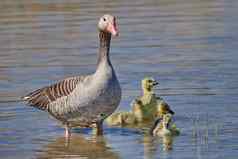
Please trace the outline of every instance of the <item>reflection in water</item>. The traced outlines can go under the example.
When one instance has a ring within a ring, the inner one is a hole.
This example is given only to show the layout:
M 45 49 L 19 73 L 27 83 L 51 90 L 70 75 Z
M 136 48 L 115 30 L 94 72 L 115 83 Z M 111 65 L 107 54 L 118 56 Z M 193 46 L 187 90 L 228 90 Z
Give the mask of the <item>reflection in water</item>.
M 136 130 L 140 134 L 139 138 L 138 138 L 135 140 L 138 145 L 138 143 L 143 146 L 144 156 L 145 159 L 154 159 L 158 158 L 158 154 L 164 153 L 166 154 L 172 150 L 173 150 L 174 139 L 179 136 L 174 135 L 170 135 L 154 136 L 150 134 L 150 131 L 153 125 L 153 123 L 151 122 L 140 122 L 142 123 L 128 125 L 121 127 L 117 126 L 115 127 L 119 127 L 121 129 L 127 129 Z
M 165 152 L 172 150 L 173 146 L 173 144 L 174 136 L 165 136 L 161 137 L 146 135 L 145 134 L 143 138 L 144 152 L 144 158 L 147 159 L 155 159 L 156 157 L 157 152 L 160 151 L 160 147 L 162 146 L 162 151 L 166 151 Z
M 100 158 L 107 159 L 118 159 L 120 158 L 118 154 L 111 149 L 107 145 L 106 139 L 102 136 L 93 136 L 92 138 L 88 139 L 83 136 L 79 134 L 73 134 L 68 144 L 67 142 L 67 145 L 64 137 L 57 138 L 54 142 L 48 144 L 42 151 L 44 151 L 39 154 L 38 159 L 64 158 L 71 159 L 75 158 L 79 158 L 96 159 Z
M 163 147 L 163 148 L 165 151 L 172 150 L 173 144 L 173 136 L 164 136 L 160 139 L 162 139 Z
M 144 149 L 144 158 L 147 159 L 151 159 L 155 158 L 156 153 L 158 148 L 158 144 L 153 136 L 147 135 L 145 135 L 143 139 Z

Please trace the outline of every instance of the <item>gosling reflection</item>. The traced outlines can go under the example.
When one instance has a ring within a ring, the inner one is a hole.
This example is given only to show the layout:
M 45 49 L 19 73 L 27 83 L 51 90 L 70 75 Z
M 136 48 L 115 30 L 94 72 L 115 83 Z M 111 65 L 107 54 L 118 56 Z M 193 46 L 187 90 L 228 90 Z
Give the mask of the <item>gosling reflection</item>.
M 89 139 L 87 139 L 83 136 L 78 134 L 72 136 L 70 140 L 66 143 L 65 138 L 63 137 L 58 138 L 53 142 L 47 145 L 45 149 L 43 149 L 43 152 L 39 155 L 38 159 L 51 159 L 55 158 L 60 159 L 64 158 L 71 159 L 79 158 L 96 159 L 100 158 L 109 159 L 118 159 L 120 158 L 118 154 L 114 152 L 107 146 L 107 142 L 103 136 L 94 136 Z
M 167 152 L 173 149 L 173 144 L 174 136 L 162 136 L 158 137 L 158 136 L 145 135 L 143 139 L 144 149 L 144 159 L 155 159 L 159 157 L 156 155 L 162 153 L 158 151 L 163 151 Z
M 156 158 L 156 154 L 158 150 L 158 143 L 155 137 L 154 137 L 150 135 L 146 134 L 146 136 L 145 134 L 143 138 L 144 152 L 144 159 L 152 159 Z
M 181 133 L 180 132 L 172 120 L 172 115 L 168 113 L 164 115 L 163 116 L 163 117 L 156 120 L 153 125 L 147 133 L 145 131 L 145 134 L 143 138 L 144 150 L 144 158 L 147 159 L 153 159 L 157 158 L 157 155 L 158 151 L 162 151 L 161 150 L 166 152 L 171 150 L 173 149 L 173 145 L 174 137 L 179 135 Z
M 163 150 L 166 151 L 172 150 L 173 146 L 173 141 L 174 137 L 172 136 L 163 136 L 161 139 L 163 147 Z

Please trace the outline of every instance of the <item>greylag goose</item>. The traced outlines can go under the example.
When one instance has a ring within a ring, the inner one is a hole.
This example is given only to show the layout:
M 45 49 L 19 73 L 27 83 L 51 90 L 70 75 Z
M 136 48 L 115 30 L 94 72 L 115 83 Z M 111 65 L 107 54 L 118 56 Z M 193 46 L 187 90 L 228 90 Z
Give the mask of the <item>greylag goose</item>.
M 24 99 L 28 105 L 35 107 L 41 110 L 46 111 L 52 116 L 61 122 L 65 127 L 65 136 L 66 138 L 70 137 L 71 131 L 70 133 L 71 128 L 78 126 L 81 127 L 90 127 L 95 124 L 98 136 L 103 133 L 103 128 L 102 126 L 103 120 L 116 110 L 119 104 L 121 99 L 121 89 L 119 83 L 112 65 L 110 59 L 109 53 L 110 47 L 111 35 L 118 36 L 118 32 L 116 24 L 116 20 L 114 16 L 110 15 L 103 15 L 98 22 L 99 36 L 100 41 L 99 52 L 97 67 L 95 73 L 89 75 L 81 76 L 70 77 L 56 83 L 52 85 L 34 91 L 23 97 L 23 101 Z

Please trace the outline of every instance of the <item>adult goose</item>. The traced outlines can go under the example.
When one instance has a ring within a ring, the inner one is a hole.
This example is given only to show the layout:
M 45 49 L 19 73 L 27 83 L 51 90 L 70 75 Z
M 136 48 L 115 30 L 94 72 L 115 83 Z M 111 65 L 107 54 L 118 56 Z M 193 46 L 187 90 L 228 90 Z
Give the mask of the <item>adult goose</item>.
M 88 75 L 82 76 L 78 76 L 67 78 L 52 85 L 34 91 L 23 97 L 27 104 L 29 105 L 48 112 L 51 115 L 62 123 L 65 127 L 65 136 L 66 138 L 70 137 L 70 132 L 71 128 L 76 126 L 83 127 L 91 127 L 92 125 L 96 125 L 97 134 L 99 135 L 103 133 L 103 128 L 102 126 L 103 120 L 116 110 L 119 104 L 121 99 L 121 89 L 117 78 L 115 72 L 111 63 L 109 54 L 110 48 L 111 35 L 118 36 L 118 32 L 115 17 L 111 15 L 103 15 L 99 20 L 98 24 L 100 45 L 99 46 L 99 53 L 97 67 L 95 73 Z

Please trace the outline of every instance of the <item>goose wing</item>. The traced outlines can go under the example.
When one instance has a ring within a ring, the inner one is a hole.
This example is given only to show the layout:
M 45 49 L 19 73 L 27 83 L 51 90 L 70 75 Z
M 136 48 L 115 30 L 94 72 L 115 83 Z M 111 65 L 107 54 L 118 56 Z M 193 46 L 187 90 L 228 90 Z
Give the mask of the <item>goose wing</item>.
M 29 105 L 35 107 L 41 110 L 48 110 L 48 107 L 50 103 L 55 101 L 60 98 L 64 96 L 68 96 L 76 87 L 79 82 L 85 77 L 81 76 L 77 76 L 79 77 L 75 77 L 67 78 L 52 85 L 45 87 L 41 88 L 30 93 L 23 97 L 21 98 Z

